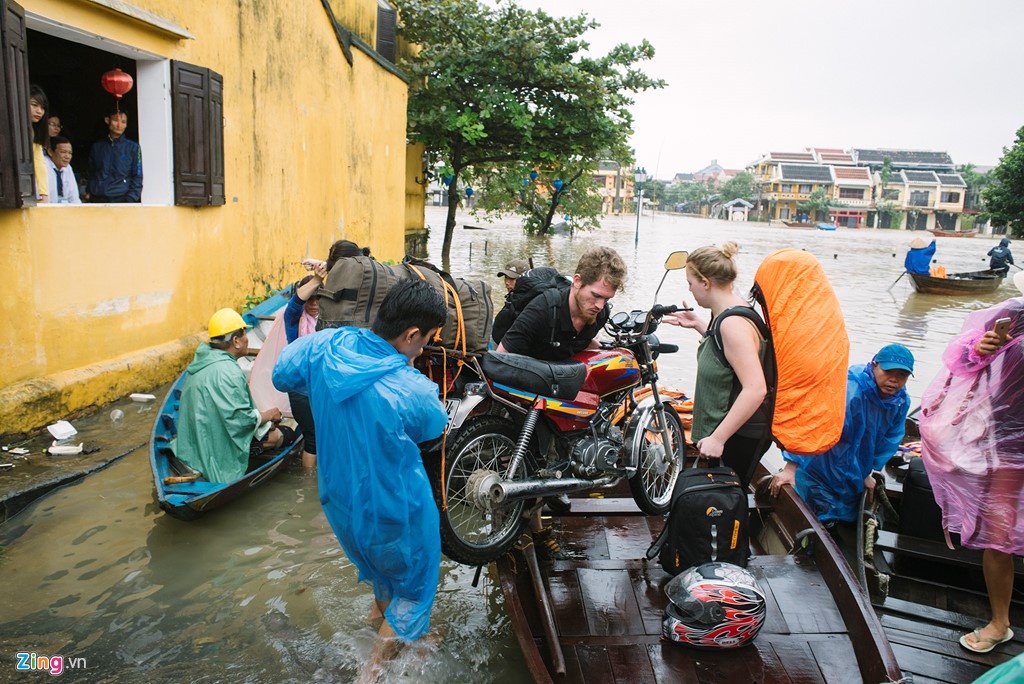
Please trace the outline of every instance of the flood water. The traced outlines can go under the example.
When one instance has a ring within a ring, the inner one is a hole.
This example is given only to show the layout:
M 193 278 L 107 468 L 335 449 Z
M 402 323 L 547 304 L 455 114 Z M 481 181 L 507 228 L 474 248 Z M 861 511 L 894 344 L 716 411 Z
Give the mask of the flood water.
M 28 681 L 15 668 L 15 652 L 64 657 L 64 679 L 95 682 L 345 682 L 352 681 L 371 649 L 374 633 L 365 622 L 372 596 L 341 551 L 319 507 L 315 479 L 292 467 L 257 492 L 193 523 L 169 519 L 155 507 L 146 451 L 140 448 L 107 469 L 49 495 L 0 527 L 0 541 L 6 548 L 0 570 L 0 681 Z M 667 253 L 731 239 L 741 244 L 739 289 L 748 290 L 758 263 L 767 254 L 786 245 L 806 249 L 820 258 L 841 300 L 851 344 L 851 362 L 867 362 L 881 345 L 898 341 L 913 350 L 918 362 L 907 389 L 916 401 L 938 369 L 942 349 L 968 312 L 1017 294 L 1009 280 L 992 296 L 954 298 L 914 294 L 906 277 L 895 284 L 910 237 L 906 232 L 861 230 L 811 231 L 667 216 L 642 217 L 639 249 L 634 249 L 635 216 L 608 219 L 600 232 L 529 239 L 511 223 L 487 224 L 471 216 L 460 216 L 449 268 L 455 275 L 490 279 L 500 302 L 502 286 L 495 274 L 509 259 L 531 257 L 535 265 L 553 265 L 571 274 L 580 253 L 596 243 L 616 247 L 631 270 L 628 286 L 614 301 L 618 309 L 650 307 Z M 389 673 L 388 681 L 429 682 L 523 682 L 529 680 L 503 608 L 500 587 L 486 571 L 477 589 L 471 586 L 473 570 L 444 560 L 432 622 L 441 640 L 405 650 Z M 681 346 L 680 353 L 660 357 L 662 383 L 685 390 L 692 388 L 697 335 L 668 325 L 658 335 Z M 939 239 L 938 261 L 950 272 L 984 269 L 984 255 L 996 239 Z M 154 413 L 127 409 L 122 430 L 112 431 L 102 413 L 93 423 L 105 450 L 137 444 L 147 438 Z M 439 264 L 444 208 L 428 208 L 430 259 Z M 686 292 L 682 271 L 668 276 L 658 301 L 675 304 Z M 485 226 L 484 230 L 464 230 L 463 225 Z

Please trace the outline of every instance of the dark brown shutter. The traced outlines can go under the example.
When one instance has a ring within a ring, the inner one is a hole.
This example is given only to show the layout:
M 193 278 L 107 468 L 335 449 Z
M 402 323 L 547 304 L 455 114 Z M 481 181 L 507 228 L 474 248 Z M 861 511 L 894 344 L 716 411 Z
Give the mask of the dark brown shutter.
M 29 116 L 29 90 L 27 52 L 27 35 L 23 8 L 11 0 L 0 0 L 0 45 L 0 71 L 3 75 L 2 95 L 4 100 L 0 104 L 0 208 L 14 208 L 35 204 L 34 181 L 34 169 L 31 127 Z
M 378 6 L 377 29 L 377 41 L 376 50 L 380 56 L 394 64 L 396 57 L 396 11 L 390 7 L 386 8 Z
M 190 206 L 220 205 L 225 204 L 223 136 L 223 76 L 204 68 L 172 60 L 172 114 L 174 159 L 175 204 Z

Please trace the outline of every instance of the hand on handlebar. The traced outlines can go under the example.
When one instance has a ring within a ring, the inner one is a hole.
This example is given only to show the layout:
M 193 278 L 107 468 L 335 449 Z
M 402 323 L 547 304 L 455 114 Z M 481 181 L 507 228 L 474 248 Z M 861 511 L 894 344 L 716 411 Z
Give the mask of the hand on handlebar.
M 685 328 L 695 328 L 703 323 L 692 308 L 683 300 L 680 307 L 675 307 L 676 311 L 664 316 L 663 322 Z

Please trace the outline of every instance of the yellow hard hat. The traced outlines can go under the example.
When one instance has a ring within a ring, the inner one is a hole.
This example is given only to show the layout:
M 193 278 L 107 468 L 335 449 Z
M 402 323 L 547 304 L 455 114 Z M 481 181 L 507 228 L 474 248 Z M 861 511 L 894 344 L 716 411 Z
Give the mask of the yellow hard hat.
M 209 320 L 208 333 L 210 338 L 219 337 L 242 329 L 249 328 L 243 319 L 235 310 L 228 308 L 224 308 L 214 313 Z

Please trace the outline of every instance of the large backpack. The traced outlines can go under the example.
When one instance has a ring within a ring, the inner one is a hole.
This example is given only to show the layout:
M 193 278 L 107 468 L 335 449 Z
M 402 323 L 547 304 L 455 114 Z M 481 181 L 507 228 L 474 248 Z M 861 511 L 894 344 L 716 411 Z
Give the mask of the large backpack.
M 658 556 L 660 565 L 669 574 L 675 575 L 690 567 L 714 561 L 731 563 L 746 568 L 749 555 L 749 535 L 747 498 L 739 479 L 730 467 L 718 467 L 705 469 L 690 468 L 680 473 L 673 490 L 666 524 L 658 538 L 646 553 L 648 560 Z
M 561 275 L 554 267 L 535 267 L 525 272 L 517 278 L 513 290 L 506 295 L 505 304 L 495 317 L 492 332 L 492 337 L 496 343 L 500 343 L 505 334 L 514 322 L 516 318 L 535 297 L 551 289 L 566 289 L 573 283 L 570 279 Z
M 469 281 L 454 277 L 426 261 L 408 257 L 400 265 L 388 266 L 365 256 L 343 257 L 333 265 L 325 283 L 319 290 L 320 306 L 318 329 L 350 326 L 369 328 L 386 294 L 398 280 L 416 278 L 427 281 L 444 296 L 449 312 L 439 340 L 442 346 L 466 352 L 481 353 L 487 350 L 493 307 L 490 297 L 490 285 L 483 280 Z
M 845 411 L 849 342 L 840 305 L 832 287 L 818 260 L 810 253 L 793 248 L 785 248 L 768 255 L 757 269 L 751 295 L 760 308 L 760 315 L 766 325 L 758 326 L 770 345 L 763 365 L 769 394 L 762 409 L 771 419 L 771 436 L 779 447 L 793 454 L 813 455 L 822 453 L 838 443 L 842 433 Z M 719 329 L 722 320 L 729 315 L 743 315 L 760 324 L 757 313 L 744 307 L 734 307 L 718 317 L 709 329 L 716 354 L 725 361 Z

